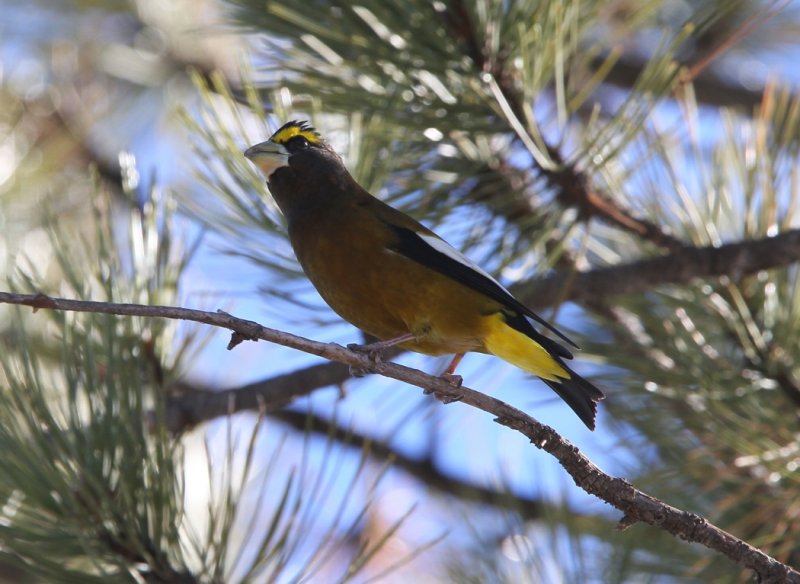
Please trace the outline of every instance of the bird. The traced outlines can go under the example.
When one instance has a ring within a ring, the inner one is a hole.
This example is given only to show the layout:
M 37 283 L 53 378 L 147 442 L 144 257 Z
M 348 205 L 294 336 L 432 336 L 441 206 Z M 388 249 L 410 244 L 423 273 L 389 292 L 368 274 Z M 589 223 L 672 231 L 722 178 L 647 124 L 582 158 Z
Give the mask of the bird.
M 459 382 L 454 370 L 466 352 L 489 353 L 539 378 L 567 403 L 587 427 L 594 431 L 597 403 L 605 397 L 603 392 L 564 363 L 574 356 L 565 345 L 578 348 L 569 338 L 523 304 L 492 276 L 414 218 L 374 197 L 353 178 L 340 157 L 309 122 L 292 120 L 280 127 L 268 140 L 249 147 L 244 154 L 265 176 L 268 189 L 285 219 L 288 236 L 298 262 L 324 301 L 343 319 L 379 340 L 363 347 L 378 353 L 393 345 L 422 354 L 454 356 L 443 376 Z M 537 325 L 557 337 L 558 341 L 542 334 Z

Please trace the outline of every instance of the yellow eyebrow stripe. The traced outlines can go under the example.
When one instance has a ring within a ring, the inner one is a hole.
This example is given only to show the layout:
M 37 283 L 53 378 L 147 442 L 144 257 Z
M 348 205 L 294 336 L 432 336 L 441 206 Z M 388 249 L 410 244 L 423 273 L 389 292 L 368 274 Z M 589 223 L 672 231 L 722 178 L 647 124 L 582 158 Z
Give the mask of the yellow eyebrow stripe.
M 282 128 L 275 133 L 269 140 L 279 144 L 283 144 L 287 142 L 292 138 L 298 136 L 302 136 L 311 144 L 320 144 L 322 141 L 319 135 L 314 130 L 305 129 L 295 125 Z

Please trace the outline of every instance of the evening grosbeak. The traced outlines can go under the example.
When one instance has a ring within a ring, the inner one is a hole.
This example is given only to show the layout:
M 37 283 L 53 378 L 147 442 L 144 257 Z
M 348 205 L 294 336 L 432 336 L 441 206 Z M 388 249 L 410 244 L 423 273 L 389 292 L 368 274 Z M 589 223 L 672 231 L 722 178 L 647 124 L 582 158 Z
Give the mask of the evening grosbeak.
M 305 273 L 330 307 L 348 322 L 383 341 L 368 346 L 380 349 L 392 345 L 430 355 L 455 354 L 446 374 L 451 376 L 464 353 L 470 351 L 493 354 L 545 381 L 577 414 L 590 429 L 595 429 L 596 402 L 604 398 L 603 392 L 568 368 L 563 360 L 573 358 L 568 348 L 536 331 L 534 321 L 570 344 L 576 346 L 565 336 L 513 297 L 499 282 L 423 225 L 372 196 L 353 179 L 340 158 L 306 122 L 291 121 L 275 132 L 269 140 L 250 147 L 244 154 L 264 173 L 270 191 L 286 219 L 291 245 Z

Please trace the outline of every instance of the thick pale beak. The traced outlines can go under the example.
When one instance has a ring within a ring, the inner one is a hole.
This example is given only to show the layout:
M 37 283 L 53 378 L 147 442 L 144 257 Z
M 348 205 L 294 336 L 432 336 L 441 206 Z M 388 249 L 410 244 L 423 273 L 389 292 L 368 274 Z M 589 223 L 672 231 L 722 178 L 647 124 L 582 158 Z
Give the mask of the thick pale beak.
M 244 156 L 256 165 L 267 178 L 278 168 L 288 166 L 289 153 L 283 145 L 270 141 L 266 141 L 250 147 L 244 152 Z

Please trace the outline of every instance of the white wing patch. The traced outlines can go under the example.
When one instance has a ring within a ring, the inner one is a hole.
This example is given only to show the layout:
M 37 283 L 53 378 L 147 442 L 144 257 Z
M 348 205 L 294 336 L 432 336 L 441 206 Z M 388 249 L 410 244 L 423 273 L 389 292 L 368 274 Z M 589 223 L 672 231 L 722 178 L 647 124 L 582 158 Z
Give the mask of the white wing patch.
M 487 272 L 445 241 L 437 236 L 433 236 L 428 234 L 417 232 L 417 235 L 433 248 L 437 251 L 443 254 L 465 266 L 477 272 L 494 283 L 511 296 L 508 290 Z

